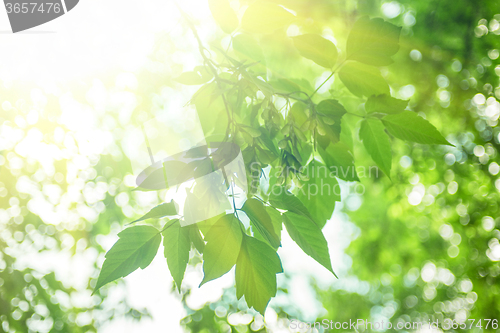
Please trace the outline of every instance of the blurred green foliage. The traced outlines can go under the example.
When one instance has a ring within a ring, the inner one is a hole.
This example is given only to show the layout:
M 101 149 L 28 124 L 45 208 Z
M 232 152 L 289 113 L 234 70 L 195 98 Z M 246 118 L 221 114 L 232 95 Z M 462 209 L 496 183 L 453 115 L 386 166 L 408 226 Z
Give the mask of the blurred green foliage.
M 386 2 L 366 0 L 338 2 L 320 1 L 274 0 L 295 12 L 303 24 L 301 33 L 333 35 L 340 50 L 346 43 L 347 35 L 359 16 L 381 17 L 401 28 L 401 47 L 391 64 L 382 68 L 382 75 L 389 82 L 393 97 L 410 100 L 408 108 L 427 118 L 455 147 L 415 145 L 391 140 L 393 159 L 391 177 L 360 178 L 366 190 L 360 206 L 343 204 L 342 209 L 359 231 L 346 251 L 352 261 L 352 267 L 329 288 L 310 280 L 325 311 L 316 318 L 343 321 L 355 318 L 388 319 L 392 322 L 450 318 L 454 320 L 499 318 L 498 276 L 500 272 L 500 237 L 498 213 L 499 197 L 498 119 L 500 112 L 499 60 L 500 10 L 496 1 L 398 1 Z M 126 220 L 137 219 L 147 211 L 122 181 L 130 174 L 130 164 L 119 143 L 101 151 L 86 152 L 78 135 L 86 129 L 76 130 L 56 124 L 62 113 L 56 96 L 50 95 L 44 102 L 25 98 L 35 86 L 8 87 L 2 86 L 0 94 L 15 102 L 10 106 L 3 105 L 0 166 L 0 323 L 0 332 L 81 332 L 92 331 L 115 316 L 129 315 L 140 319 L 143 313 L 130 307 L 124 298 L 116 304 L 106 304 L 104 289 L 84 304 L 74 301 L 82 291 L 90 294 L 96 282 L 98 262 L 90 267 L 91 273 L 83 285 L 73 286 L 55 272 L 23 264 L 18 260 L 27 254 L 54 251 L 102 259 L 104 239 L 99 236 L 118 232 Z M 320 59 L 296 50 L 292 41 L 284 42 L 282 30 L 260 39 L 266 54 L 247 46 L 256 41 L 244 33 L 233 38 L 233 46 L 240 55 L 260 62 L 255 69 L 271 68 L 277 76 L 300 78 L 286 83 L 311 94 L 327 76 L 318 63 L 329 64 L 330 59 Z M 194 76 L 181 77 L 181 64 L 170 63 L 170 72 L 144 70 L 136 74 L 139 84 L 137 109 L 130 119 L 121 120 L 117 109 L 112 115 L 98 114 L 95 127 L 111 132 L 117 142 L 130 123 L 145 121 L 148 110 L 155 112 L 163 108 L 162 88 L 181 89 L 178 82 L 206 82 L 207 74 L 202 70 L 193 70 Z M 234 290 L 228 289 L 220 300 L 199 309 L 190 309 L 186 301 L 189 291 L 184 290 L 182 296 L 188 315 L 181 323 L 192 332 L 259 332 L 268 330 L 261 316 L 236 299 Z M 39 115 L 35 127 L 43 129 L 42 141 L 58 147 L 64 154 L 47 162 L 28 158 L 15 147 L 34 125 L 25 120 L 33 108 Z M 339 99 L 349 113 L 362 111 L 365 100 L 352 96 L 337 78 L 331 87 L 318 92 L 318 99 Z M 292 319 L 308 321 L 291 302 L 285 306 L 271 304 L 284 326 Z M 357 166 L 380 163 L 363 148 L 355 131 L 353 147 Z M 233 18 L 222 17 L 221 31 L 206 43 L 218 50 L 226 33 L 234 30 Z M 35 208 L 35 198 L 41 197 L 50 204 L 44 210 L 64 211 L 64 218 L 47 215 Z M 179 49 L 167 35 L 158 40 L 158 53 Z M 284 274 L 278 287 L 278 297 L 288 298 L 287 282 L 294 277 Z M 67 87 L 75 93 L 74 99 L 87 104 L 83 87 Z M 346 121 L 350 128 L 358 128 L 359 119 L 353 117 Z M 228 315 L 242 315 L 239 326 L 230 322 Z M 111 87 L 113 78 L 102 77 L 103 86 Z M 196 45 L 189 29 L 184 27 L 186 38 Z M 22 189 L 22 181 L 36 184 L 28 190 Z M 164 58 L 158 57 L 151 62 L 161 67 Z M 249 22 L 246 31 L 262 30 Z M 281 22 L 287 22 L 288 14 L 281 12 Z M 51 200 L 53 186 L 60 195 Z M 190 264 L 199 264 L 200 258 L 195 256 Z M 74 165 L 83 163 L 86 167 L 75 170 Z

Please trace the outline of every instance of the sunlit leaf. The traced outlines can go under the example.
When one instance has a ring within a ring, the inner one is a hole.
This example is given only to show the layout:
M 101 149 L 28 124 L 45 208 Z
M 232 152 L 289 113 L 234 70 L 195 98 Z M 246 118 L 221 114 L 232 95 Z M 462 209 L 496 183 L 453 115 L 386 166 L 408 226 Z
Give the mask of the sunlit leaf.
M 196 107 L 197 113 L 204 133 L 207 138 L 211 136 L 212 141 L 221 141 L 224 137 L 228 122 L 227 111 L 222 97 L 222 93 L 215 81 L 204 85 L 194 94 L 192 101 Z
M 209 230 L 205 236 L 206 244 L 203 256 L 204 261 L 203 264 L 204 278 L 200 286 L 211 280 L 218 278 L 228 272 L 236 263 L 240 251 L 243 235 L 239 220 L 232 214 L 228 214 L 219 219 Z
M 375 94 L 390 94 L 389 86 L 376 67 L 366 65 L 361 63 L 353 62 L 349 62 L 340 69 L 339 74 L 340 79 L 351 93 L 359 97 L 368 96 Z
M 227 214 L 223 212 L 223 213 L 217 215 L 202 221 L 196 223 L 196 224 L 201 232 L 204 234 L 202 235 L 206 235 L 212 226 L 221 218 Z
M 105 259 L 94 290 L 94 293 L 104 285 L 119 278 L 127 276 L 138 268 L 144 269 L 149 265 L 154 258 L 158 250 L 161 240 L 160 232 L 155 228 L 150 226 L 142 225 L 128 228 L 118 233 L 119 239 L 105 255 Z
M 278 210 L 273 207 L 269 206 L 266 206 L 265 208 L 271 219 L 275 234 L 278 235 L 279 240 L 281 241 L 282 222 L 282 218 L 281 214 Z
M 256 199 L 248 199 L 243 206 L 242 209 L 247 215 L 253 224 L 264 238 L 273 248 L 277 249 L 280 245 L 280 239 L 275 232 L 273 224 L 271 218 L 268 213 L 263 203 Z
M 341 118 L 341 126 L 340 141 L 344 142 L 347 146 L 350 151 L 353 151 L 353 145 L 354 145 L 351 128 L 348 122 L 345 118 Z
M 247 31 L 253 33 L 271 33 L 278 29 L 282 28 L 291 23 L 295 16 L 284 8 L 276 4 L 268 2 L 256 1 L 251 4 L 246 10 L 242 19 L 242 28 Z
M 283 272 L 280 259 L 276 252 L 267 244 L 252 237 L 244 236 L 241 249 L 236 265 L 236 290 L 238 300 L 244 295 L 248 306 L 252 307 L 263 315 L 271 297 L 275 296 L 277 291 L 276 274 Z
M 288 233 L 292 239 L 297 243 L 302 250 L 331 272 L 335 274 L 332 268 L 327 242 L 320 228 L 308 218 L 302 215 L 296 214 L 292 212 L 285 212 L 283 216 L 284 223 Z
M 248 62 L 259 62 L 264 65 L 265 63 L 265 59 L 261 47 L 255 38 L 248 34 L 239 34 L 232 38 L 232 43 L 233 49 L 239 53 L 240 58 L 248 59 Z
M 402 100 L 397 99 L 385 94 L 381 94 L 379 95 L 373 95 L 368 98 L 365 104 L 365 109 L 367 113 L 380 113 L 393 114 L 403 112 L 407 105 L 408 105 L 408 101 Z
M 362 121 L 360 129 L 359 135 L 366 149 L 372 158 L 377 164 L 380 169 L 390 178 L 392 159 L 391 145 L 389 137 L 384 130 L 384 126 L 379 119 L 369 118 Z
M 182 84 L 189 85 L 200 85 L 207 82 L 213 78 L 213 75 L 210 73 L 208 71 L 205 67 L 201 66 L 197 66 L 193 71 L 183 73 L 178 77 L 175 80 Z
M 164 161 L 160 167 L 152 166 L 150 167 L 150 171 L 140 179 L 138 186 L 135 190 L 142 191 L 147 191 L 164 189 L 181 183 L 193 177 L 194 166 L 188 163 L 175 160 Z
M 209 0 L 208 2 L 210 10 L 214 18 L 224 32 L 230 34 L 237 28 L 239 23 L 236 15 L 234 11 L 231 7 L 228 0 Z
M 394 61 L 390 58 L 399 50 L 399 37 L 401 28 L 378 18 L 371 19 L 365 16 L 358 19 L 354 25 L 348 37 L 346 46 L 347 56 L 347 60 L 355 60 L 369 65 L 382 66 L 389 65 Z
M 306 34 L 293 37 L 294 44 L 297 49 L 302 56 L 313 61 L 319 65 L 326 68 L 332 68 L 335 64 L 337 60 L 338 54 L 336 46 L 330 41 L 317 34 Z
M 419 116 L 415 112 L 409 111 L 404 111 L 404 112 L 383 117 L 382 120 L 387 129 L 393 136 L 402 140 L 424 144 L 434 144 L 451 145 L 439 132 L 434 126 L 425 119 Z
M 277 91 L 283 93 L 291 93 L 294 95 L 300 96 L 300 95 L 304 96 L 305 95 L 298 92 L 304 92 L 310 94 L 314 91 L 309 81 L 304 79 L 282 78 L 278 78 L 280 79 L 275 79 L 268 81 L 273 87 Z
M 172 200 L 170 202 L 161 204 L 153 208 L 146 214 L 140 218 L 132 222 L 133 223 L 148 219 L 153 219 L 151 218 L 157 219 L 168 216 L 174 216 L 178 214 L 177 211 L 177 207 L 176 203 Z
M 185 227 L 182 227 L 178 220 L 174 220 L 162 233 L 163 237 L 164 254 L 171 274 L 180 293 L 181 285 L 189 258 L 190 242 L 189 232 L 190 230 L 189 226 Z

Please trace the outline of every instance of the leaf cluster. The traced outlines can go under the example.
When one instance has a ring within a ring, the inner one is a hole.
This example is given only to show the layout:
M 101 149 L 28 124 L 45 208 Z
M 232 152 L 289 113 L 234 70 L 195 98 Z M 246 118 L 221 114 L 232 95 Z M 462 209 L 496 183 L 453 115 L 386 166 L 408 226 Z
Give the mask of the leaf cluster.
M 208 49 L 199 37 L 195 26 L 187 15 L 183 14 L 196 39 L 203 63 L 176 78 L 180 84 L 201 86 L 192 97 L 191 103 L 196 109 L 207 140 L 235 143 L 242 150 L 248 182 L 247 199 L 242 207 L 233 206 L 235 212 L 182 228 L 178 217 L 168 221 L 162 231 L 148 225 L 130 227 L 120 233 L 118 241 L 107 254 L 96 288 L 150 264 L 163 240 L 164 255 L 179 292 L 192 247 L 203 257 L 204 284 L 227 273 L 235 266 L 237 298 L 244 297 L 248 305 L 263 314 L 270 300 L 277 292 L 276 275 L 284 270 L 276 250 L 280 247 L 283 224 L 292 240 L 308 255 L 334 274 L 326 240 L 321 229 L 332 215 L 336 202 L 341 200 L 340 194 L 332 191 L 318 193 L 318 189 L 338 187 L 338 180 L 358 181 L 355 164 L 353 133 L 358 133 L 363 145 L 377 166 L 390 178 L 392 161 L 391 142 L 393 138 L 420 144 L 450 144 L 431 123 L 407 107 L 408 102 L 391 97 L 389 85 L 381 74 L 380 67 L 390 65 L 399 48 L 400 28 L 379 18 L 360 17 L 352 27 L 343 50 L 325 36 L 310 33 L 288 36 L 285 32 L 292 23 L 300 27 L 303 23 L 288 9 L 275 3 L 259 1 L 251 3 L 240 18 L 226 0 L 209 0 L 209 7 L 221 30 L 231 38 L 227 49 L 213 42 Z M 329 72 L 329 77 L 314 90 L 308 78 L 286 77 L 276 65 L 275 58 L 286 59 L 288 53 L 300 55 L 302 67 L 312 66 Z M 318 92 L 335 74 L 341 80 L 343 92 L 358 100 L 363 108 L 353 109 L 343 103 L 334 90 L 329 97 Z M 176 210 L 167 203 L 154 208 L 140 220 L 176 217 Z M 360 119 L 353 129 L 349 124 L 348 117 Z M 250 227 L 246 229 L 242 221 L 250 220 Z

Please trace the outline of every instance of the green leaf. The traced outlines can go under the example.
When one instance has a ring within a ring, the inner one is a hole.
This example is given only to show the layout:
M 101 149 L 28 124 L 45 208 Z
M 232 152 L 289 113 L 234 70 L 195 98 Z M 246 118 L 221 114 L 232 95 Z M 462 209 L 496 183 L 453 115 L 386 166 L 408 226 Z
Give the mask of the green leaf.
M 268 150 L 276 156 L 279 156 L 279 153 L 272 139 L 271 139 L 269 131 L 268 131 L 264 128 L 260 127 L 261 135 L 260 134 L 259 139 Z
M 199 253 L 204 253 L 205 243 L 198 227 L 196 224 L 192 224 L 194 225 L 188 225 L 189 231 L 189 235 L 191 243 L 192 243 Z
M 325 224 L 332 216 L 335 206 L 335 202 L 341 201 L 340 192 L 340 187 L 336 178 L 331 174 L 325 165 L 313 159 L 308 165 L 304 172 L 309 177 L 308 181 L 302 180 L 302 188 L 298 189 L 297 197 L 302 201 L 320 228 L 322 228 Z
M 335 122 L 336 121 L 333 125 L 329 125 L 323 124 L 321 130 L 322 128 L 323 133 L 319 133 L 317 134 L 321 134 L 316 137 L 318 143 L 323 149 L 327 147 L 328 145 L 337 143 L 340 139 L 341 131 L 341 118 L 335 118 Z
M 207 82 L 213 78 L 213 75 L 207 71 L 207 69 L 203 66 L 198 66 L 192 71 L 183 73 L 178 77 L 175 80 L 182 84 L 189 85 L 200 85 Z
M 278 235 L 280 241 L 281 241 L 282 221 L 282 217 L 280 212 L 273 207 L 270 206 L 266 206 L 265 208 L 271 219 L 275 234 Z
M 333 118 L 336 120 L 340 120 L 341 117 L 347 112 L 343 105 L 338 102 L 337 100 L 331 99 L 321 101 L 316 107 L 316 110 L 321 113 L 325 115 Z
M 367 113 L 379 113 L 392 114 L 399 113 L 405 110 L 408 104 L 408 101 L 402 100 L 397 99 L 385 94 L 379 95 L 373 95 L 368 98 L 365 104 L 365 109 Z
M 277 78 L 268 81 L 268 83 L 272 85 L 275 91 L 288 94 L 289 93 L 296 93 L 300 91 L 310 94 L 312 94 L 314 91 L 309 81 L 305 79 L 281 78 Z
M 327 242 L 320 228 L 309 219 L 301 215 L 290 212 L 283 213 L 284 224 L 290 237 L 295 241 L 304 252 L 330 271 L 336 276 L 332 268 Z
M 294 195 L 290 192 L 283 186 L 273 186 L 269 197 L 269 201 L 273 207 L 284 210 L 286 210 L 309 217 L 311 220 L 312 218 L 310 213 L 304 204 Z
M 325 164 L 330 170 L 330 174 L 342 179 L 350 181 L 359 181 L 355 167 L 354 163 L 354 159 L 351 152 L 346 144 L 342 142 L 337 142 L 339 143 L 331 144 L 325 149 L 318 145 L 318 150 Z
M 365 16 L 357 20 L 352 29 L 348 37 L 346 45 L 347 60 L 355 60 L 369 65 L 380 66 L 390 65 L 393 61 L 391 58 L 392 55 L 396 54 L 399 49 L 399 37 L 401 28 L 378 18 L 371 19 Z
M 274 94 L 274 90 L 272 86 L 267 82 L 253 75 L 249 72 L 244 71 L 243 73 L 242 71 L 242 76 L 243 76 L 249 80 L 249 81 L 255 85 L 258 90 L 262 91 L 263 94 L 267 96 Z
M 236 15 L 233 9 L 231 8 L 228 0 L 209 0 L 208 3 L 211 12 L 214 18 L 224 32 L 230 34 L 237 28 L 239 23 Z
M 338 54 L 336 46 L 330 41 L 317 34 L 304 34 L 292 38 L 296 48 L 302 56 L 313 61 L 319 65 L 326 68 L 331 69 L 335 64 L 337 60 Z
M 191 167 L 191 165 L 183 162 L 174 160 L 168 161 L 163 161 L 163 168 L 159 168 L 155 170 L 151 173 L 140 183 L 138 187 L 133 190 L 142 191 L 159 191 L 157 190 L 168 188 L 173 185 L 180 184 L 189 179 L 193 177 L 193 173 L 194 167 Z M 165 174 L 168 174 L 167 179 L 165 179 Z
M 362 121 L 359 134 L 362 141 L 366 149 L 372 158 L 377 164 L 380 169 L 390 178 L 392 159 L 391 145 L 389 137 L 384 130 L 384 126 L 379 119 L 369 118 Z
M 255 128 L 255 127 L 248 126 L 244 125 L 240 125 L 241 130 L 242 130 L 249 134 L 252 138 L 256 138 L 262 135 L 262 132 L 260 127 Z
M 254 37 L 248 34 L 238 34 L 237 36 L 233 37 L 232 42 L 233 49 L 239 53 L 240 58 L 248 59 L 252 62 L 259 62 L 265 66 L 265 58 L 263 53 L 261 47 Z
M 436 144 L 451 145 L 439 132 L 433 125 L 423 118 L 419 116 L 414 112 L 410 111 L 404 111 L 404 112 L 383 117 L 382 120 L 387 129 L 393 136 L 402 140 L 424 144 Z
M 268 2 L 256 1 L 251 4 L 246 10 L 242 18 L 242 28 L 247 31 L 253 33 L 259 33 L 264 34 L 271 33 L 278 29 L 283 28 L 291 23 L 295 16 L 284 8 L 276 4 Z
M 214 224 L 221 218 L 227 214 L 224 213 L 222 213 L 202 221 L 196 223 L 196 224 L 201 232 L 204 234 L 202 235 L 206 235 Z
M 173 220 L 171 224 L 165 228 L 166 229 L 162 232 L 163 238 L 164 254 L 171 274 L 176 284 L 179 291 L 180 292 L 181 285 L 189 258 L 189 253 L 191 245 L 189 234 L 190 230 L 189 226 L 185 227 L 182 227 L 178 220 Z
M 390 94 L 389 86 L 376 67 L 354 62 L 350 62 L 342 67 L 339 72 L 339 77 L 350 92 L 359 97 L 368 96 L 375 94 Z
M 93 293 L 106 284 L 117 279 L 128 275 L 139 268 L 143 269 L 147 267 L 154 258 L 158 250 L 161 240 L 160 232 L 155 228 L 150 226 L 142 225 L 128 228 L 118 233 L 119 239 L 107 253 Z
M 273 224 L 271 218 L 268 213 L 263 203 L 256 199 L 251 198 L 246 201 L 242 208 L 242 209 L 247 215 L 252 223 L 267 242 L 276 250 L 280 245 L 280 239 L 275 232 Z
M 344 142 L 350 151 L 353 151 L 353 142 L 352 131 L 348 122 L 345 118 L 341 118 L 341 126 L 340 141 Z
M 241 249 L 236 265 L 236 277 L 235 275 L 236 284 L 237 298 L 239 299 L 244 295 L 248 306 L 253 308 L 263 315 L 271 297 L 275 296 L 277 291 L 276 274 L 283 272 L 280 259 L 277 253 L 267 244 L 252 237 L 244 236 Z
M 172 200 L 168 203 L 164 203 L 157 206 L 153 208 L 146 214 L 140 218 L 132 222 L 133 223 L 148 219 L 154 218 L 157 219 L 167 216 L 173 216 L 178 214 L 177 212 L 177 208 L 176 203 Z
M 203 85 L 195 94 L 192 99 L 197 111 L 198 117 L 200 121 L 205 137 L 213 136 L 210 140 L 215 141 L 221 140 L 225 137 L 225 133 L 228 123 L 227 111 L 226 111 L 224 102 L 221 96 L 221 92 L 218 87 L 216 82 L 210 82 L 210 83 Z
M 205 236 L 206 244 L 203 256 L 203 265 L 204 277 L 200 286 L 225 274 L 235 265 L 240 251 L 243 234 L 241 229 L 239 220 L 232 214 L 227 214 L 220 218 L 209 230 Z
M 300 102 L 295 102 L 291 108 L 290 113 L 293 117 L 295 124 L 300 128 L 308 119 L 308 117 L 306 113 L 307 107 L 308 106 L 304 103 Z

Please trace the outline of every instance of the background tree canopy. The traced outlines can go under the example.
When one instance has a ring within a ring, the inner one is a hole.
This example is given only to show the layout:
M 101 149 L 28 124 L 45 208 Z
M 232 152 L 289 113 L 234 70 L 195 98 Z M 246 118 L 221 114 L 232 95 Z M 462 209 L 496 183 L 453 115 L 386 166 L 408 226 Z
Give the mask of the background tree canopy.
M 497 331 L 499 315 L 500 234 L 498 212 L 500 183 L 498 154 L 500 103 L 500 11 L 496 2 L 444 1 L 433 4 L 422 1 L 240 1 L 208 0 L 195 11 L 189 3 L 170 6 L 178 21 L 174 30 L 158 35 L 147 64 L 134 72 L 113 72 L 78 80 L 52 90 L 25 82 L 0 86 L 3 106 L 0 140 L 0 316 L 0 332 L 83 332 L 103 330 L 117 317 L 138 320 L 137 327 L 158 319 L 148 314 L 148 305 L 130 302 L 123 277 L 136 274 L 158 260 L 168 267 L 171 277 L 163 279 L 184 309 L 179 318 L 183 330 L 194 332 L 274 332 L 307 329 L 307 323 L 325 320 L 339 322 L 361 319 L 377 322 L 408 323 L 439 321 L 445 331 Z M 134 164 L 139 158 L 132 133 L 149 122 L 166 114 L 172 131 L 188 133 L 194 125 L 176 115 L 189 107 L 195 111 L 209 145 L 183 154 L 189 164 L 162 163 L 148 182 L 135 184 Z M 243 174 L 223 174 L 221 186 L 214 189 L 199 181 L 187 191 L 182 214 L 171 196 L 177 184 L 222 170 L 227 161 L 212 142 L 234 143 L 242 152 Z M 185 220 L 206 214 L 208 209 L 226 207 L 219 199 L 228 196 L 229 211 L 184 227 Z M 222 290 L 218 295 L 196 301 L 198 289 L 207 294 L 210 288 Z M 246 193 L 235 194 L 235 187 Z

